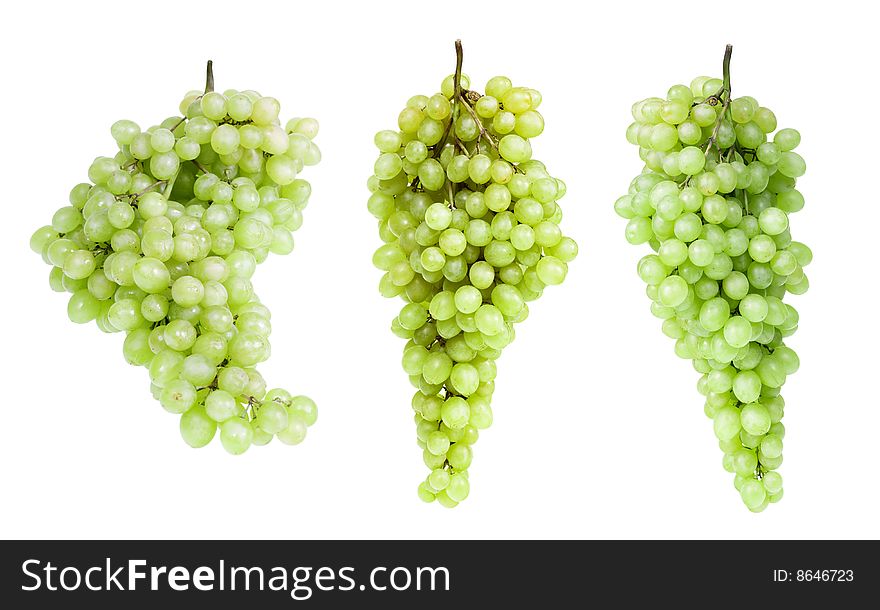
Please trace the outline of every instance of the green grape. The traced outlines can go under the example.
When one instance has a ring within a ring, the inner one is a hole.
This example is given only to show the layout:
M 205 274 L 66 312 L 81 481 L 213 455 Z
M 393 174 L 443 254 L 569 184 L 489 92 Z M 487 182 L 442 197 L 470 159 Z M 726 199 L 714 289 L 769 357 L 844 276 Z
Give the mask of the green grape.
M 123 355 L 128 363 L 148 368 L 153 395 L 165 410 L 180 415 L 180 435 L 192 447 L 206 446 L 220 429 L 220 442 L 229 453 L 241 454 L 252 445 L 265 445 L 276 435 L 284 444 L 299 444 L 318 417 L 314 401 L 277 389 L 267 392 L 265 381 L 253 366 L 269 358 L 270 311 L 259 302 L 251 282 L 256 266 L 270 254 L 289 254 L 293 248 L 292 232 L 299 230 L 312 187 L 297 174 L 320 160 L 320 152 L 313 140 L 319 131 L 315 119 L 297 118 L 280 127 L 278 101 L 252 92 L 214 92 L 211 61 L 204 93 L 192 92 L 180 103 L 182 117 L 172 117 L 147 130 L 126 119 L 112 123 L 111 134 L 120 149 L 113 157 L 98 157 L 88 168 L 89 181 L 71 189 L 68 202 L 52 216 L 51 223 L 32 233 L 29 247 L 51 265 L 50 284 L 53 290 L 71 292 L 66 311 L 71 321 L 81 324 L 94 320 L 103 332 L 125 332 Z M 453 257 L 463 254 L 462 236 L 451 234 L 444 238 L 444 250 Z M 394 131 L 380 142 L 392 152 L 400 149 L 400 136 Z M 466 387 L 474 381 L 471 373 L 456 373 Z M 421 306 L 414 319 L 427 315 Z
M 781 300 L 785 293 L 802 294 L 809 285 L 803 269 L 813 260 L 810 249 L 790 237 L 790 216 L 804 207 L 804 197 L 796 188 L 796 179 L 806 173 L 805 161 L 793 150 L 800 144 L 800 133 L 790 128 L 777 130 L 776 116 L 750 97 L 732 98 L 729 65 L 732 49 L 728 46 L 723 65 L 724 79 L 695 78 L 689 86 L 674 85 L 665 99 L 649 98 L 633 105 L 627 140 L 638 147 L 645 169 L 630 183 L 629 192 L 614 203 L 615 211 L 626 220 L 625 238 L 632 244 L 649 243 L 655 252 L 640 259 L 637 274 L 647 285 L 653 313 L 663 319 L 663 333 L 675 340 L 676 355 L 693 360 L 694 368 L 703 374 L 698 387 L 705 396 L 705 411 L 713 420 L 714 431 L 724 452 L 724 468 L 736 474 L 735 485 L 748 509 L 756 513 L 782 497 L 782 478 L 776 471 L 782 460 L 782 419 L 784 402 L 778 392 L 788 376 L 799 369 L 799 357 L 783 342 L 797 329 L 798 312 Z M 452 501 L 458 497 L 451 484 L 444 491 Z
M 384 243 L 373 253 L 373 264 L 384 273 L 378 288 L 384 297 L 400 297 L 406 302 L 392 323 L 392 332 L 407 340 L 401 364 L 417 389 L 412 401 L 423 459 L 431 472 L 418 488 L 419 498 L 451 508 L 466 498 L 470 491 L 467 476 L 479 430 L 489 427 L 494 419 L 490 402 L 497 370 L 495 360 L 513 339 L 515 324 L 528 318 L 527 301 L 537 299 L 546 286 L 561 284 L 578 252 L 577 244 L 559 230 L 561 215 L 557 202 L 565 193 L 565 184 L 551 175 L 543 163 L 533 158 L 531 139 L 543 133 L 545 121 L 537 109 L 542 97 L 536 90 L 515 86 L 505 77 L 494 77 L 486 84 L 486 96 L 469 89 L 469 79 L 459 72 L 443 80 L 439 94 L 413 97 L 398 117 L 398 131 L 380 130 L 373 139 L 379 153 L 369 185 L 368 211 L 379 221 L 379 234 Z M 650 226 L 636 229 L 639 238 L 650 239 Z M 461 61 L 461 45 L 456 42 L 457 60 Z

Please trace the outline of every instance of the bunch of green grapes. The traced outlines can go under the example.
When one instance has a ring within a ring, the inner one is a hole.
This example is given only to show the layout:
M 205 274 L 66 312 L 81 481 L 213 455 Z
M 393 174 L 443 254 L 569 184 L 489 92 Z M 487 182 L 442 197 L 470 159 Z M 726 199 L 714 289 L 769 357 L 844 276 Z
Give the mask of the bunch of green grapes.
M 392 332 L 407 340 L 402 364 L 417 390 L 412 401 L 419 445 L 430 473 L 417 489 L 421 499 L 453 508 L 469 494 L 468 470 L 479 431 L 493 423 L 491 403 L 498 356 L 514 337 L 514 325 L 528 317 L 528 302 L 540 297 L 546 285 L 562 284 L 578 246 L 558 228 L 563 214 L 557 202 L 567 191 L 564 182 L 551 176 L 542 162 L 532 158 L 531 139 L 543 133 L 544 121 L 538 110 L 542 96 L 534 89 L 515 86 L 502 75 L 488 80 L 485 96 L 469 89 L 469 78 L 461 73 L 462 48 L 458 41 L 456 74 L 445 78 L 437 95 L 412 97 L 398 117 L 399 130 L 379 131 L 374 140 L 380 152 L 370 179 L 368 209 L 378 220 L 379 235 L 384 243 L 374 254 L 373 263 L 384 272 L 378 288 L 384 297 L 401 297 L 406 303 L 392 324 Z
M 801 295 L 809 288 L 804 269 L 813 259 L 809 247 L 791 239 L 789 215 L 802 209 L 805 199 L 796 188 L 796 179 L 806 172 L 805 162 L 795 150 L 801 137 L 794 129 L 778 129 L 775 114 L 751 97 L 731 98 L 729 65 L 732 48 L 728 46 L 724 61 L 724 80 L 700 76 L 689 85 L 671 86 L 666 98 L 648 98 L 633 105 L 634 121 L 627 130 L 627 139 L 638 147 L 646 168 L 630 184 L 629 193 L 615 202 L 616 213 L 628 220 L 625 238 L 632 244 L 649 244 L 654 252 L 640 259 L 637 272 L 646 284 L 653 314 L 663 320 L 662 331 L 676 341 L 675 350 L 680 357 L 690 359 L 701 376 L 697 387 L 705 397 L 705 414 L 714 420 L 714 430 L 724 454 L 723 467 L 735 475 L 734 484 L 747 508 L 757 513 L 783 496 L 782 478 L 776 471 L 782 462 L 784 401 L 779 392 L 787 377 L 799 370 L 799 357 L 784 341 L 797 330 L 799 313 L 782 299 L 788 293 Z
M 53 290 L 71 292 L 67 313 L 74 323 L 95 322 L 103 332 L 126 332 L 123 353 L 128 363 L 148 367 L 153 395 L 167 411 L 180 415 L 180 434 L 193 448 L 208 445 L 219 427 L 221 443 L 231 454 L 241 454 L 252 445 L 266 445 L 275 435 L 286 444 L 299 444 L 318 415 L 313 400 L 278 389 L 269 390 L 255 366 L 269 357 L 270 312 L 256 297 L 251 281 L 256 265 L 272 254 L 290 254 L 294 245 L 292 232 L 300 228 L 311 189 L 309 183 L 296 177 L 304 166 L 318 163 L 321 153 L 312 140 L 319 130 L 315 119 L 293 119 L 280 126 L 278 100 L 250 91 L 213 92 L 213 75 L 210 61 L 206 90 L 187 93 L 180 105 L 181 117 L 173 116 L 144 131 L 130 120 L 114 122 L 110 131 L 120 150 L 112 157 L 97 157 L 88 170 L 89 181 L 77 185 L 70 191 L 69 203 L 54 214 L 51 224 L 36 230 L 29 245 L 51 265 L 50 284 Z

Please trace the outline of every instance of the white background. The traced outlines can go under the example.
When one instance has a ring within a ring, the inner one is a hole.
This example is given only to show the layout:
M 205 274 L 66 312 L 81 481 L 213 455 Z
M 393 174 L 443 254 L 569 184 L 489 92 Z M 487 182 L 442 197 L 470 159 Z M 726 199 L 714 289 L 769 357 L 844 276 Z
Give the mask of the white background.
M 5 403 L 0 453 L 0 537 L 129 538 L 878 538 L 878 493 L 877 304 L 877 61 L 874 8 L 867 3 L 770 3 L 616 2 L 593 8 L 570 2 L 455 2 L 273 3 L 88 3 L 12 3 L 5 8 L 0 46 L 3 59 L 2 128 L 2 383 Z M 178 436 L 177 421 L 150 397 L 146 371 L 124 364 L 121 337 L 68 322 L 65 296 L 49 291 L 47 266 L 26 246 L 33 228 L 46 224 L 95 156 L 114 153 L 108 126 L 121 117 L 149 126 L 172 114 L 185 91 L 203 86 L 204 61 L 213 57 L 218 88 L 253 88 L 282 100 L 282 115 L 319 117 L 324 161 L 304 174 L 314 191 L 293 255 L 273 258 L 258 269 L 254 285 L 274 314 L 273 357 L 261 368 L 270 382 L 316 398 L 320 419 L 303 446 L 269 445 L 232 458 L 218 444 L 192 451 Z M 424 474 L 409 405 L 412 390 L 399 363 L 403 343 L 387 329 L 400 304 L 380 297 L 370 254 L 380 242 L 365 206 L 375 130 L 392 127 L 408 96 L 434 93 L 454 65 L 452 41 L 464 40 L 466 72 L 479 90 L 490 76 L 503 73 L 542 92 L 546 131 L 535 143 L 536 156 L 569 185 L 563 227 L 582 247 L 564 286 L 547 290 L 499 362 L 494 424 L 476 444 L 471 497 L 454 511 L 419 502 L 414 489 Z M 630 247 L 611 205 L 642 166 L 624 136 L 631 103 L 701 74 L 718 75 L 726 42 L 734 43 L 732 82 L 735 95 L 752 95 L 776 112 L 780 126 L 800 129 L 809 173 L 798 182 L 808 204 L 792 221 L 793 236 L 814 248 L 810 293 L 791 299 L 801 313 L 801 329 L 789 342 L 801 355 L 802 369 L 786 383 L 785 499 L 758 516 L 745 510 L 726 472 L 689 363 L 677 359 L 651 313 L 634 265 L 647 248 Z

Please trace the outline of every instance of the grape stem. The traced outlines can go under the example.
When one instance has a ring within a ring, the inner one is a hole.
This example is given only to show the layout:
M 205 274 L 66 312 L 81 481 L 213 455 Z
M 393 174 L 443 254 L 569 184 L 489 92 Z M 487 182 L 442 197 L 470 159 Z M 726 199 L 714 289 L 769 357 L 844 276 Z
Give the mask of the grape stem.
M 256 413 L 260 406 L 262 406 L 262 402 L 257 399 L 253 396 L 249 396 L 248 401 L 243 414 L 242 413 L 242 417 L 251 423 L 256 417 Z
M 210 173 L 208 169 L 196 159 L 191 160 L 195 166 L 201 171 L 206 174 Z
M 731 90 L 730 68 L 730 64 L 732 53 L 732 44 L 728 44 L 727 43 L 723 60 L 723 90 L 730 94 Z
M 435 151 L 435 155 L 439 156 L 438 152 L 442 152 L 451 129 L 452 125 L 458 117 L 457 109 L 461 106 L 470 114 L 480 131 L 480 137 L 486 140 L 497 153 L 498 143 L 485 127 L 477 115 L 468 97 L 475 92 L 462 89 L 461 82 L 463 59 L 463 47 L 460 39 L 455 41 L 456 65 L 454 76 L 453 112 L 445 134 L 442 140 L 443 144 Z M 456 135 L 454 141 L 455 146 L 466 154 L 468 150 Z
M 180 170 L 179 167 L 177 171 L 172 178 L 166 181 L 162 188 L 162 195 L 169 198 L 172 191 L 175 183 L 180 174 Z
M 460 96 L 462 92 L 460 83 L 463 63 L 463 47 L 460 39 L 455 40 L 456 62 L 456 67 L 454 75 L 454 92 L 456 99 Z
M 450 132 L 452 124 L 454 121 L 452 118 L 447 125 L 442 136 L 440 141 L 435 146 L 433 152 L 432 158 L 437 159 L 440 157 L 449 137 Z
M 499 145 L 497 140 L 486 128 L 474 109 L 473 104 L 482 96 L 477 92 L 469 90 L 463 90 L 460 83 L 461 79 L 461 67 L 463 56 L 461 41 L 457 40 L 455 45 L 457 57 L 454 96 L 453 101 L 456 108 L 461 104 L 475 122 L 479 130 L 479 136 L 476 143 L 476 151 L 480 154 L 480 141 L 485 140 L 500 157 Z M 470 156 L 466 148 L 456 135 L 455 143 L 465 155 Z M 514 164 L 514 172 L 521 173 L 520 169 Z M 457 116 L 454 112 L 450 124 L 456 120 Z
M 167 183 L 167 180 L 158 180 L 136 193 L 128 195 L 119 196 L 120 198 L 127 197 L 131 200 L 135 200 L 159 186 Z
M 182 117 L 168 130 L 172 132 L 173 133 L 178 128 L 186 121 L 186 116 Z
M 456 112 L 458 105 L 458 100 L 461 90 L 460 83 L 463 60 L 463 47 L 460 39 L 457 39 L 454 44 L 456 55 L 456 66 L 454 74 L 454 84 L 453 107 L 449 121 L 440 140 L 434 149 L 432 157 L 437 160 L 441 155 L 443 150 L 448 142 L 452 127 L 457 117 Z M 456 137 L 456 146 L 460 145 Z
M 213 92 L 214 90 L 213 62 L 209 59 L 207 62 L 206 73 L 206 78 L 205 93 Z
M 476 143 L 476 152 L 480 153 L 480 140 L 485 140 L 500 155 L 497 140 L 486 128 L 476 113 L 472 103 L 482 97 L 479 93 L 461 88 L 461 83 L 463 59 L 463 48 L 460 38 L 454 43 L 456 55 L 456 65 L 453 77 L 454 81 L 454 89 L 452 99 L 453 107 L 449 121 L 440 140 L 433 150 L 433 158 L 438 159 L 447 145 L 451 142 L 455 148 L 467 157 L 471 156 L 467 147 L 453 131 L 453 125 L 460 114 L 459 110 L 463 106 L 475 122 L 479 130 L 479 136 Z M 514 166 L 515 171 L 520 172 L 518 168 Z
M 721 89 L 706 101 L 711 105 L 716 105 L 720 102 L 722 104 L 720 112 L 713 129 L 712 133 L 705 146 L 705 154 L 708 156 L 712 148 L 717 146 L 717 140 L 720 130 L 720 128 L 727 113 L 731 100 L 730 60 L 732 55 L 732 44 L 726 46 L 723 62 L 723 81 Z M 721 152 L 719 148 L 719 156 Z
M 455 41 L 455 46 L 457 59 L 456 68 L 454 79 L 454 92 L 453 101 L 455 106 L 463 105 L 475 122 L 479 129 L 481 138 L 485 138 L 488 143 L 497 151 L 498 149 L 497 143 L 489 132 L 485 128 L 466 96 L 472 92 L 462 89 L 461 84 L 461 71 L 463 59 L 463 51 L 460 39 Z M 454 112 L 450 124 L 456 120 L 457 116 Z M 456 144 L 461 144 L 456 136 Z
M 445 128 L 443 134 L 438 143 L 434 146 L 432 158 L 439 159 L 449 140 L 452 133 L 452 127 L 456 120 L 458 112 L 458 99 L 460 95 L 461 89 L 460 83 L 463 60 L 463 48 L 460 39 L 457 39 L 454 44 L 456 53 L 456 68 L 453 76 L 454 82 L 454 92 L 452 102 L 453 103 L 450 119 Z M 453 146 L 467 155 L 467 151 L 457 136 L 454 136 Z M 447 184 L 449 202 L 452 206 L 454 199 L 454 190 L 458 190 Z M 414 188 L 420 185 L 420 181 L 418 177 L 413 183 Z
M 485 139 L 496 152 L 498 151 L 498 144 L 494 137 L 490 134 L 481 121 L 470 103 L 464 95 L 460 93 L 457 98 L 464 106 L 476 123 L 480 132 L 480 137 Z
M 475 122 L 479 129 L 480 137 L 486 140 L 495 151 L 498 152 L 498 143 L 485 127 L 480 119 L 477 115 L 467 95 L 472 95 L 476 93 L 468 90 L 463 90 L 461 86 L 461 72 L 463 60 L 463 51 L 461 40 L 456 40 L 455 44 L 456 54 L 456 69 L 454 77 L 454 91 L 453 102 L 456 108 L 462 104 Z M 456 137 L 455 143 L 463 152 L 467 152 L 460 140 Z M 457 119 L 457 115 L 454 111 L 449 125 Z

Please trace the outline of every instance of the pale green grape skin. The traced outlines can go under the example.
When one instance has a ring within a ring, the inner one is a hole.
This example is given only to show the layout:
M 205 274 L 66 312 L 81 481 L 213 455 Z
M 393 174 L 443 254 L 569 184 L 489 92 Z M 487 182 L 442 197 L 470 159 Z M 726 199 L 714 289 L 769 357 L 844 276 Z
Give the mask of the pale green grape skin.
M 100 301 L 93 296 L 88 290 L 82 289 L 73 293 L 70 298 L 67 309 L 70 320 L 78 324 L 82 324 L 90 322 L 96 319 L 100 313 L 101 307 Z
M 200 406 L 195 406 L 190 409 L 181 415 L 180 424 L 180 433 L 186 443 L 194 448 L 200 448 L 206 446 L 213 439 L 216 432 L 217 426 L 216 422 L 206 414 L 204 407 Z
M 742 497 L 744 502 L 748 508 L 753 509 L 759 507 L 764 501 L 766 497 L 766 492 L 761 482 L 754 480 L 748 480 L 743 486 L 740 491 Z
M 412 97 L 397 118 L 399 131 L 378 131 L 373 142 L 379 151 L 370 180 L 367 210 L 377 221 L 382 244 L 373 254 L 373 264 L 384 273 L 379 283 L 379 293 L 388 298 L 399 296 L 407 302 L 390 325 L 394 334 L 408 341 L 400 363 L 417 391 L 412 403 L 423 460 L 432 472 L 417 488 L 420 499 L 453 508 L 469 494 L 467 471 L 472 459 L 471 446 L 493 419 L 490 403 L 497 371 L 495 361 L 515 336 L 515 325 L 529 317 L 528 302 L 539 298 L 546 287 L 561 284 L 578 252 L 577 243 L 559 229 L 562 212 L 557 202 L 565 195 L 565 183 L 551 176 L 544 164 L 532 158 L 532 140 L 545 130 L 544 118 L 537 109 L 543 99 L 537 90 L 514 86 L 507 77 L 492 77 L 484 95 L 455 96 L 454 75 L 443 80 L 438 95 Z M 647 241 L 653 237 L 650 225 L 633 227 L 633 240 Z M 469 89 L 469 81 L 462 75 L 462 86 Z
M 313 140 L 320 130 L 314 118 L 295 118 L 281 128 L 279 101 L 253 92 L 230 90 L 226 92 L 189 92 L 179 106 L 183 118 L 170 117 L 145 131 L 129 120 L 116 121 L 110 131 L 120 150 L 113 156 L 97 157 L 87 170 L 90 181 L 78 184 L 69 192 L 69 203 L 53 214 L 51 223 L 32 233 L 29 247 L 51 265 L 50 288 L 71 293 L 67 306 L 68 317 L 79 325 L 93 320 L 103 332 L 125 332 L 123 355 L 129 364 L 148 367 L 152 393 L 166 411 L 181 415 L 180 430 L 185 443 L 199 448 L 211 442 L 221 422 L 221 443 L 230 453 L 241 454 L 252 444 L 266 445 L 276 433 L 291 445 L 301 441 L 317 417 L 316 403 L 303 396 L 294 397 L 282 390 L 266 391 L 266 382 L 253 366 L 269 357 L 270 313 L 258 300 L 250 280 L 258 263 L 272 254 L 288 254 L 293 248 L 292 233 L 300 228 L 312 187 L 297 174 L 320 160 L 320 152 Z M 390 151 L 402 146 L 398 133 L 381 143 Z M 453 236 L 444 241 L 453 252 L 460 247 Z
M 681 276 L 669 276 L 662 281 L 658 288 L 658 294 L 660 302 L 667 307 L 676 307 L 682 304 L 688 296 L 688 288 L 687 283 Z
M 66 276 L 73 279 L 86 279 L 95 271 L 96 263 L 94 256 L 89 251 L 81 250 L 77 250 L 68 254 L 64 262 L 63 269 Z
M 141 326 L 145 321 L 140 311 L 140 305 L 135 299 L 121 299 L 112 304 L 109 308 L 108 315 L 108 320 L 115 329 L 123 331 L 133 330 Z
M 430 473 L 426 482 L 429 489 L 433 490 L 435 493 L 443 490 L 448 486 L 451 479 L 451 476 L 448 470 L 444 469 L 435 469 Z
M 734 316 L 727 319 L 724 325 L 724 338 L 731 347 L 738 348 L 745 347 L 749 342 L 752 331 L 752 327 L 748 320 L 740 316 Z
M 31 250 L 37 254 L 42 254 L 51 242 L 59 238 L 59 234 L 52 226 L 46 225 L 36 230 L 32 235 L 29 242 Z
M 168 412 L 182 414 L 192 408 L 196 400 L 196 389 L 192 384 L 187 381 L 181 380 L 175 380 L 166 385 L 162 390 L 160 401 L 161 404 Z
M 184 307 L 190 307 L 199 304 L 202 300 L 204 296 L 204 285 L 197 279 L 191 276 L 184 276 L 177 279 L 172 283 L 171 290 L 171 296 L 176 303 Z
M 564 280 L 567 273 L 567 264 L 554 256 L 544 256 L 538 263 L 536 267 L 536 271 L 540 280 L 547 285 L 560 285 Z
M 744 430 L 750 434 L 760 437 L 766 434 L 769 430 L 771 423 L 770 415 L 765 407 L 759 403 L 751 403 L 744 406 L 741 411 L 741 421 Z
M 268 400 L 261 405 L 255 422 L 258 427 L 271 435 L 274 435 L 286 429 L 288 425 L 288 414 L 287 410 L 281 403 Z
M 782 476 L 774 471 L 772 471 L 765 474 L 762 480 L 764 486 L 767 493 L 772 495 L 780 493 L 783 489 L 782 484 Z
M 466 499 L 469 494 L 470 488 L 468 479 L 460 474 L 456 474 L 451 476 L 449 483 L 446 487 L 445 490 L 450 499 L 456 502 L 461 502 Z
M 118 120 L 111 127 L 111 136 L 121 145 L 130 145 L 136 135 L 140 133 L 140 127 L 134 122 L 126 120 Z
M 427 448 L 433 455 L 445 455 L 450 446 L 450 439 L 446 434 L 440 431 L 433 431 L 428 437 L 426 441 Z
M 467 314 L 475 313 L 482 303 L 483 298 L 478 288 L 471 285 L 466 285 L 459 288 L 456 292 L 454 298 L 455 305 L 458 311 Z
M 142 258 L 136 262 L 132 270 L 132 277 L 136 285 L 147 293 L 157 293 L 165 290 L 170 285 L 171 281 L 170 273 L 163 262 L 154 258 Z
M 458 442 L 449 448 L 451 449 L 447 453 L 447 459 L 452 467 L 461 471 L 466 471 L 470 465 L 473 456 L 472 451 L 469 445 Z
M 288 426 L 282 431 L 277 434 L 278 439 L 283 443 L 289 445 L 295 445 L 303 442 L 306 436 L 308 428 L 306 423 L 302 417 L 290 414 L 288 420 Z
M 198 353 L 194 353 L 185 357 L 181 369 L 181 378 L 193 384 L 198 387 L 208 387 L 214 380 L 217 375 L 217 368 L 214 361 L 204 354 Z
M 421 483 L 418 488 L 418 498 L 427 503 L 435 502 L 436 498 L 436 494 L 428 488 L 426 483 Z
M 648 243 L 654 252 L 639 260 L 638 275 L 646 284 L 652 313 L 662 320 L 663 333 L 675 340 L 675 354 L 690 359 L 701 376 L 697 388 L 705 397 L 704 411 L 710 418 L 724 455 L 723 468 L 736 474 L 734 484 L 749 511 L 760 512 L 783 497 L 782 480 L 776 469 L 782 464 L 783 409 L 780 387 L 800 366 L 799 356 L 785 343 L 799 325 L 798 311 L 782 301 L 786 293 L 801 295 L 810 287 L 804 269 L 812 260 L 812 252 L 804 244 L 791 240 L 791 215 L 803 209 L 806 202 L 795 181 L 806 172 L 806 161 L 794 150 L 800 143 L 800 133 L 790 128 L 779 129 L 776 115 L 750 97 L 732 98 L 723 80 L 698 76 L 688 87 L 676 85 L 669 89 L 665 98 L 648 98 L 631 106 L 634 121 L 626 127 L 626 141 L 637 147 L 645 169 L 630 184 L 628 192 L 614 202 L 615 212 L 627 221 L 624 238 L 632 244 Z
M 249 378 L 246 370 L 240 367 L 233 366 L 229 366 L 223 368 L 218 375 L 218 388 L 234 396 L 243 394 L 249 382 Z
M 291 398 L 291 403 L 289 407 L 289 411 L 291 415 L 304 422 L 306 426 L 311 426 L 316 423 L 318 415 L 317 407 L 314 401 L 308 397 L 299 395 Z
M 222 445 L 230 454 L 239 455 L 245 452 L 250 446 L 253 440 L 254 433 L 252 425 L 248 422 L 239 418 L 231 418 L 220 424 L 220 437 Z
M 449 379 L 453 387 L 464 396 L 469 396 L 473 394 L 477 391 L 479 384 L 479 374 L 477 370 L 473 365 L 466 363 L 459 363 L 453 366 Z
M 145 328 L 140 328 L 128 333 L 123 344 L 123 355 L 128 363 L 135 366 L 147 366 L 153 358 L 154 354 L 149 345 L 149 337 L 150 331 Z
M 181 352 L 188 350 L 194 345 L 197 338 L 197 330 L 189 320 L 177 319 L 171 321 L 164 329 L 165 344 L 172 349 Z
M 716 436 L 722 441 L 729 440 L 735 437 L 739 434 L 741 427 L 739 410 L 732 407 L 726 407 L 715 413 L 714 424 Z
M 227 392 L 218 389 L 209 393 L 205 400 L 205 408 L 207 415 L 216 422 L 221 423 L 238 415 L 241 409 L 234 397 Z
M 453 500 L 447 495 L 445 491 L 440 491 L 436 496 L 436 501 L 442 506 L 446 508 L 453 508 L 459 504 Z

